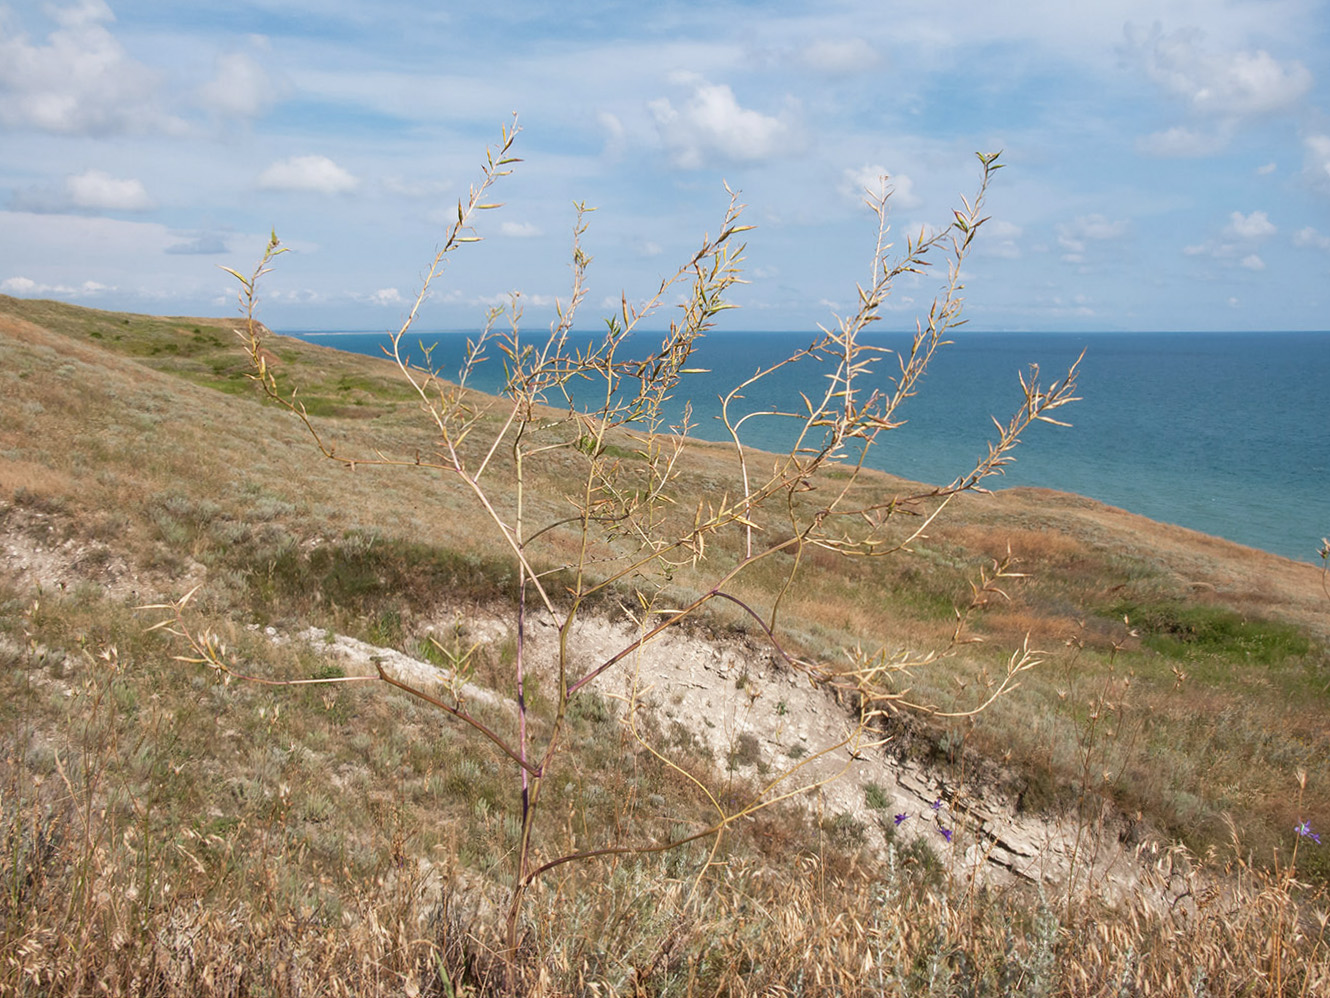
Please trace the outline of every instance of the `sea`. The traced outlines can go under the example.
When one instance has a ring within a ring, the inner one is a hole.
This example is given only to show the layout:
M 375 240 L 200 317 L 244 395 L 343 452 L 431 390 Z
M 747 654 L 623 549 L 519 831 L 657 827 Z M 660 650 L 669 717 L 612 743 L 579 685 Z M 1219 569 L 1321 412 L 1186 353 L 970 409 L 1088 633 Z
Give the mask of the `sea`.
M 1162 522 L 1176 524 L 1300 561 L 1319 563 L 1322 538 L 1330 534 L 1330 332 L 988 333 L 965 330 L 939 349 L 916 393 L 898 412 L 905 424 L 885 435 L 865 463 L 919 482 L 944 485 L 970 469 L 996 434 L 993 418 L 1005 423 L 1022 402 L 1019 376 L 1037 366 L 1041 385 L 1060 379 L 1080 356 L 1075 402 L 1054 414 L 1072 426 L 1033 424 L 1001 477 L 989 478 L 986 487 L 1037 486 L 1088 496 Z M 676 417 L 689 402 L 697 437 L 727 440 L 719 420 L 719 396 L 741 380 L 813 342 L 808 332 L 713 332 L 700 341 L 689 366 L 707 372 L 689 376 L 672 401 Z M 805 362 L 785 368 L 746 393 L 747 412 L 799 404 L 799 392 L 811 395 L 824 387 L 828 366 Z M 432 366 L 441 376 L 454 378 L 468 339 L 464 332 L 409 333 L 404 342 L 419 360 L 429 345 Z M 292 336 L 346 351 L 381 356 L 388 337 L 382 332 L 290 332 Z M 760 417 L 746 423 L 749 444 L 772 451 L 789 445 L 790 420 Z M 503 383 L 502 359 L 493 348 L 470 382 L 478 389 L 494 391 Z M 637 333 L 621 356 L 646 356 L 659 342 L 660 334 Z M 909 350 L 908 334 L 880 333 L 866 340 L 887 350 Z M 895 355 L 884 354 L 874 383 L 885 386 L 898 369 Z

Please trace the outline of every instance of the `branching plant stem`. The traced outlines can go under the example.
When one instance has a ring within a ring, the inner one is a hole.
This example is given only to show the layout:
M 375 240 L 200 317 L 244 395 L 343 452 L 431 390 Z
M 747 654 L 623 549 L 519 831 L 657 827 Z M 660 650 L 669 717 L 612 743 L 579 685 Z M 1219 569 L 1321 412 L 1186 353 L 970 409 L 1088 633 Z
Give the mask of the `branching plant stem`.
M 488 314 L 481 335 L 468 343 L 459 378 L 451 384 L 411 360 L 403 343 L 452 252 L 480 240 L 475 220 L 500 205 L 486 198 L 519 160 L 511 154 L 519 129 L 514 119 L 486 155 L 479 184 L 461 201 L 425 274 L 420 290 L 387 350 L 429 421 L 436 443 L 433 454 L 339 454 L 298 396 L 273 371 L 256 314 L 258 284 L 283 251 L 275 233 L 251 275 L 227 270 L 240 285 L 241 329 L 255 380 L 267 396 L 301 422 L 324 457 L 353 469 L 360 465 L 433 469 L 459 485 L 512 559 L 515 572 L 514 738 L 499 733 L 464 708 L 391 675 L 380 663 L 377 676 L 275 681 L 233 670 L 221 642 L 189 624 L 185 610 L 193 593 L 166 607 L 173 615 L 161 624 L 192 648 L 181 660 L 210 667 L 220 676 L 278 685 L 379 680 L 436 707 L 477 732 L 515 766 L 520 820 L 506 928 L 508 963 L 517 959 L 525 892 L 541 875 L 566 864 L 598 857 L 653 853 L 709 838 L 714 859 L 724 833 L 735 822 L 835 778 L 796 779 L 813 760 L 870 747 L 880 718 L 902 708 L 968 718 L 1015 689 L 1039 656 L 1026 645 L 1013 653 L 1002 676 L 988 680 L 976 706 L 949 712 L 911 699 L 898 679 L 967 645 L 966 623 L 1018 575 L 1006 561 L 980 576 L 946 647 L 914 656 L 855 648 L 841 661 L 811 660 L 796 654 L 781 635 L 780 608 L 797 583 L 806 548 L 849 557 L 877 557 L 911 550 L 955 497 L 1003 471 L 1024 431 L 1035 421 L 1063 425 L 1053 413 L 1075 400 L 1076 366 L 1046 390 L 1034 369 L 1021 379 L 1022 403 L 969 471 L 943 487 L 887 498 L 867 481 L 865 459 L 882 435 L 901 426 L 901 412 L 947 337 L 963 324 L 963 265 L 981 228 L 986 191 L 999 165 L 996 155 L 980 155 L 981 183 L 944 229 L 906 239 L 903 254 L 892 256 L 888 189 L 866 201 L 878 221 L 869 282 L 856 288 L 856 307 L 788 357 L 760 369 L 721 397 L 721 418 L 733 452 L 737 495 L 681 492 L 692 410 L 669 426 L 665 407 L 688 374 L 696 343 L 732 305 L 727 296 L 742 280 L 744 207 L 732 190 L 720 227 L 640 305 L 623 295 L 601 338 L 577 347 L 570 338 L 586 293 L 590 258 L 582 247 L 592 209 L 578 203 L 573 228 L 571 289 L 545 335 L 524 338 L 520 295 Z M 612 670 L 634 660 L 663 631 L 694 618 L 714 600 L 731 603 L 754 622 L 784 666 L 855 704 L 846 732 L 768 781 L 734 807 L 652 740 L 639 723 L 641 689 L 633 680 L 621 720 L 638 752 L 686 778 L 715 814 L 704 827 L 667 841 L 615 842 L 542 859 L 538 821 L 542 786 L 561 759 L 572 701 Z M 928 275 L 941 258 L 946 278 L 890 378 L 878 374 L 887 350 L 864 340 L 902 275 Z M 596 664 L 574 651 L 572 632 L 594 596 L 611 590 L 636 606 L 637 636 Z M 821 391 L 744 412 L 745 394 L 777 372 L 795 365 L 826 365 Z M 760 564 L 785 552 L 793 561 L 766 608 L 734 593 L 734 584 Z M 555 459 L 580 468 L 578 486 L 560 497 L 564 506 L 551 516 L 532 502 L 541 468 Z M 752 424 L 774 420 L 791 424 L 790 447 L 763 471 L 745 441 Z M 672 295 L 683 299 L 658 345 L 644 356 L 624 358 L 625 344 Z M 504 389 L 491 398 L 465 387 L 490 348 L 503 358 Z M 535 614 L 558 627 L 557 660 L 537 665 L 529 638 Z M 557 678 L 557 694 L 537 726 L 527 688 L 542 667 Z M 707 555 L 737 532 L 742 540 L 730 568 L 713 569 Z M 670 608 L 664 592 L 678 571 L 687 573 L 691 593 Z M 631 443 L 639 460 L 620 461 L 621 441 Z

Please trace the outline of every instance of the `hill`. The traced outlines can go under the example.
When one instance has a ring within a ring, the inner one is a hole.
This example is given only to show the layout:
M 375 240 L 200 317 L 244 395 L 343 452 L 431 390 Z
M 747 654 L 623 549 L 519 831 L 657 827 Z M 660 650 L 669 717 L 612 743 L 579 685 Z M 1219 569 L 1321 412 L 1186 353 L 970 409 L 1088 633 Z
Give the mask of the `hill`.
M 1044 653 L 1016 690 L 973 719 L 894 716 L 873 729 L 885 744 L 821 756 L 851 715 L 786 667 L 742 611 L 712 606 L 635 674 L 659 686 L 655 699 L 607 682 L 571 722 L 564 781 L 549 791 L 542 835 L 576 853 L 703 826 L 717 804 L 695 779 L 742 801 L 806 753 L 847 772 L 805 808 L 792 803 L 743 814 L 718 844 L 570 865 L 540 883 L 529 905 L 522 953 L 553 994 L 601 986 L 720 993 L 802 980 L 883 989 L 895 975 L 921 994 L 929 967 L 954 979 L 1064 982 L 1129 974 L 1154 982 L 1199 966 L 1237 991 L 1263 973 L 1288 993 L 1312 993 L 1326 972 L 1325 946 L 1292 877 L 1324 884 L 1330 864 L 1300 828 L 1330 828 L 1325 769 L 1330 660 L 1325 578 L 1317 569 L 1064 494 L 1017 488 L 959 497 L 907 554 L 863 561 L 810 550 L 801 582 L 784 600 L 787 647 L 800 660 L 831 660 L 859 644 L 911 650 L 945 647 L 981 571 L 1010 555 L 1017 570 L 967 623 L 976 642 L 908 675 L 909 699 L 961 712 L 1025 641 Z M 151 993 L 288 993 L 333 977 L 352 993 L 488 987 L 518 804 L 501 755 L 416 699 L 354 682 L 289 688 L 217 680 L 180 639 L 150 627 L 172 614 L 143 608 L 198 591 L 181 618 L 193 634 L 213 633 L 238 670 L 268 678 L 354 678 L 393 653 L 454 672 L 479 715 L 501 729 L 512 695 L 514 571 L 454 483 L 435 470 L 340 466 L 321 457 L 301 423 L 263 400 L 233 321 L 114 314 L 0 296 L 0 496 L 5 836 L 3 911 L 7 990 L 74 994 L 99 977 Z M 427 454 L 438 445 L 393 365 L 274 336 L 264 344 L 279 383 L 294 385 L 324 442 L 341 453 Z M 1022 862 L 1022 881 L 1043 883 L 1043 901 L 1018 884 L 992 896 L 970 874 L 1017 845 L 995 822 L 1059 830 L 1059 863 Z M 738 490 L 726 448 L 697 444 L 679 476 L 681 506 Z M 594 630 L 634 627 L 629 588 L 608 586 L 577 641 L 594 657 Z M 568 469 L 556 463 L 535 470 L 533 507 L 557 517 Z M 735 592 L 768 607 L 786 572 L 776 557 Z M 853 487 L 873 499 L 927 491 L 887 475 L 863 473 Z M 549 706 L 553 679 L 533 642 L 532 704 Z M 1192 866 L 1172 844 L 1226 861 L 1229 870 Z M 666 594 L 682 602 L 697 592 L 684 565 Z M 1142 848 L 1128 876 L 1101 861 Z M 636 724 L 623 699 L 650 706 Z M 609 444 L 632 461 L 631 439 Z

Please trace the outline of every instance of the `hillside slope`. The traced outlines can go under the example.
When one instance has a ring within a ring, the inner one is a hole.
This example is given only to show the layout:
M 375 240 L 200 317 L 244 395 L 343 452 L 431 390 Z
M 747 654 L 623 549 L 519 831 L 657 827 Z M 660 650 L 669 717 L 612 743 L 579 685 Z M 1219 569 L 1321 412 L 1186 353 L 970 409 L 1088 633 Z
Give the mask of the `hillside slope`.
M 0 297 L 0 540 L 7 796 L 7 821 L 59 820 L 73 800 L 100 809 L 102 828 L 158 856 L 122 913 L 182 912 L 167 896 L 188 896 L 219 917 L 239 896 L 277 925 L 282 898 L 326 927 L 357 908 L 346 878 L 382 887 L 397 878 L 438 901 L 441 877 L 500 879 L 515 802 L 499 761 L 418 702 L 351 685 L 287 690 L 213 682 L 204 669 L 172 661 L 189 649 L 150 627 L 165 612 L 140 609 L 196 590 L 191 621 L 222 636 L 249 672 L 295 678 L 355 671 L 291 636 L 315 629 L 441 664 L 440 652 L 475 645 L 475 687 L 510 698 L 512 573 L 455 484 L 428 470 L 340 467 L 320 457 L 301 425 L 261 399 L 227 320 L 129 316 Z M 1018 488 L 960 498 L 910 554 L 864 563 L 815 552 L 787 605 L 786 638 L 802 655 L 832 657 L 858 642 L 913 649 L 942 646 L 980 568 L 1011 553 L 1022 573 L 972 623 L 980 642 L 910 676 L 911 698 L 953 710 L 971 705 L 986 670 L 997 670 L 1027 637 L 1045 661 L 1018 690 L 972 721 L 900 720 L 886 727 L 873 764 L 909 768 L 915 799 L 859 765 L 823 796 L 822 814 L 778 806 L 736 826 L 720 857 L 738 871 L 809 856 L 852 883 L 860 848 L 903 850 L 921 883 L 993 856 L 1000 837 L 979 813 L 1001 801 L 1011 819 L 1070 830 L 1058 883 L 1067 890 L 1103 875 L 1075 849 L 1093 829 L 1123 852 L 1152 834 L 1203 850 L 1238 836 L 1243 848 L 1283 865 L 1296 844 L 1302 876 L 1325 879 L 1330 865 L 1293 827 L 1330 828 L 1330 794 L 1323 778 L 1330 686 L 1330 600 L 1318 569 L 1158 523 L 1075 496 Z M 717 769 L 736 795 L 845 725 L 830 699 L 810 713 L 793 709 L 795 681 L 739 614 L 715 610 L 688 632 L 695 663 L 678 651 L 648 677 L 664 691 L 647 726 L 688 770 Z M 705 818 L 707 798 L 635 745 L 615 718 L 620 687 L 608 683 L 578 724 L 550 833 L 581 847 Z M 267 344 L 280 377 L 298 385 L 318 429 L 339 449 L 412 455 L 435 445 L 390 364 L 274 337 Z M 698 444 L 681 482 L 700 496 L 733 487 L 725 449 Z M 605 597 L 596 626 L 624 627 L 626 590 Z M 910 483 L 870 473 L 857 488 L 885 495 L 912 491 Z M 688 699 L 706 673 L 734 708 Z M 690 880 L 708 855 L 688 850 L 668 877 Z M 757 576 L 741 593 L 761 605 L 781 579 Z M 538 503 L 553 516 L 561 505 L 556 466 Z M 97 867 L 108 885 L 126 873 Z M 929 813 L 933 793 L 949 810 Z

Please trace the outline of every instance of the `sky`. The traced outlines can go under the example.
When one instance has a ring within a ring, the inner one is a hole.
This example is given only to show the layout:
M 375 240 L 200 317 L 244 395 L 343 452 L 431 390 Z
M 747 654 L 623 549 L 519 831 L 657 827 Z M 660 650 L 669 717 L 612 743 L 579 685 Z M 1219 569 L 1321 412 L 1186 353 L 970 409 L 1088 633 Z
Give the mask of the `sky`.
M 857 283 L 869 279 L 877 225 L 862 196 L 888 176 L 893 240 L 943 225 L 980 177 L 975 152 L 1003 152 L 976 250 L 964 269 L 968 319 L 973 330 L 1330 330 L 1330 8 L 1316 0 L 992 0 L 761 2 L 734 0 L 438 3 L 336 0 L 59 0 L 0 4 L 0 293 L 157 314 L 233 314 L 237 284 L 221 268 L 252 271 L 272 230 L 290 250 L 260 285 L 260 318 L 278 330 L 379 330 L 400 324 L 443 233 L 502 128 L 518 115 L 517 166 L 493 194 L 505 207 L 479 217 L 475 242 L 454 255 L 419 317 L 420 329 L 470 329 L 517 292 L 527 327 L 547 324 L 568 293 L 576 202 L 595 208 L 582 244 L 593 259 L 579 327 L 594 331 L 625 296 L 642 301 L 721 224 L 731 186 L 747 206 L 746 280 L 720 327 L 738 330 L 810 330 L 853 308 Z M 937 274 L 901 280 L 883 311 L 883 328 L 911 328 L 939 286 Z M 661 329 L 671 318 L 670 301 L 646 325 Z

